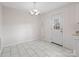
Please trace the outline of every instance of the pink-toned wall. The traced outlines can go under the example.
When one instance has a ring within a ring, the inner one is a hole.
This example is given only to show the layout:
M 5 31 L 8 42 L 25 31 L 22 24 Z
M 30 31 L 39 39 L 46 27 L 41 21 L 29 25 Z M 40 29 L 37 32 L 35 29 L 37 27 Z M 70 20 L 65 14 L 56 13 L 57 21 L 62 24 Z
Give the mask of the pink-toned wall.
M 40 38 L 40 37 L 39 33 L 40 35 L 39 31 L 40 33 L 39 28 L 40 30 L 39 25 L 39 21 L 38 17 L 29 15 L 29 14 L 20 10 L 19 10 L 12 8 L 7 7 L 3 7 L 3 19 L 2 23 L 3 27 L 3 44 L 4 48 L 6 46 L 8 46 L 20 43 L 29 41 L 36 40 Z
M 58 14 L 63 14 L 64 19 L 63 26 L 63 46 L 68 48 L 73 49 L 73 45 L 74 41 L 72 37 L 72 33 L 73 35 L 76 30 L 75 27 L 78 28 L 79 28 L 79 27 L 76 27 L 76 23 L 78 23 L 79 21 L 79 3 L 72 3 L 72 4 L 62 7 L 59 8 L 46 13 L 39 16 L 40 17 L 36 17 L 30 16 L 30 15 L 18 10 L 14 9 L 15 8 L 3 7 L 3 10 L 1 11 L 3 14 L 2 26 L 3 38 L 3 45 L 5 46 L 12 45 L 18 43 L 30 41 L 40 39 L 41 37 L 41 40 L 45 40 L 51 42 L 52 40 L 53 34 L 52 34 L 53 32 L 51 28 L 52 27 L 51 24 L 52 18 L 54 15 L 60 13 Z M 40 31 L 41 28 L 41 33 Z

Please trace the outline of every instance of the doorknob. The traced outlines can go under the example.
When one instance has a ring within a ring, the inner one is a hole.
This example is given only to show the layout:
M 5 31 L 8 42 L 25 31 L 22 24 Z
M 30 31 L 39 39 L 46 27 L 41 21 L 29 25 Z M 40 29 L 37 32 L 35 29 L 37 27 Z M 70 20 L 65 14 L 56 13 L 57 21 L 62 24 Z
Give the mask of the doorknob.
M 64 31 L 59 31 L 62 32 Z

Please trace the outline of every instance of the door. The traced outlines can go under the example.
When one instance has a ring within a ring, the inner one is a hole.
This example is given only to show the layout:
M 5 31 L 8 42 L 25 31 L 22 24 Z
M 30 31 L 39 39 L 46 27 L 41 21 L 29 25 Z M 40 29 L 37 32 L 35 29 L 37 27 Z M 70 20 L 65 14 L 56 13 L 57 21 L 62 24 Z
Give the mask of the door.
M 52 42 L 62 45 L 63 45 L 63 14 L 59 13 L 61 14 L 57 14 L 53 16 L 52 21 Z

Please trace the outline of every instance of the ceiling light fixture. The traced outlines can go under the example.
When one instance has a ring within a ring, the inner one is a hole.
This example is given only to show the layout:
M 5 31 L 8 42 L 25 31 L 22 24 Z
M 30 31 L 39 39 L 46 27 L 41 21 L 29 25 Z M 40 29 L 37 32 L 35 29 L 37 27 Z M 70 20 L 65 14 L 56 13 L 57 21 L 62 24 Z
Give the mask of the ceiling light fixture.
M 31 15 L 39 15 L 40 13 L 38 9 L 36 7 L 36 2 L 33 2 L 33 8 L 30 12 Z

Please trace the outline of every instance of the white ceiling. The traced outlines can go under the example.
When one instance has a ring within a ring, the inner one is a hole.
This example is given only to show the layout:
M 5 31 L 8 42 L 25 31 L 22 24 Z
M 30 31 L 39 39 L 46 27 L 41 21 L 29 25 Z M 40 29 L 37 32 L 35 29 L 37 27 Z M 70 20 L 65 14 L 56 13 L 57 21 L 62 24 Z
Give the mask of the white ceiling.
M 41 13 L 46 13 L 46 12 L 56 9 L 54 8 L 58 8 L 65 5 L 69 4 L 71 2 L 36 2 L 36 8 L 39 9 L 40 13 L 43 14 Z M 15 8 L 27 11 L 31 10 L 33 7 L 33 2 L 1 2 L 0 4 L 4 5 L 2 6 L 7 6 L 13 8 Z

